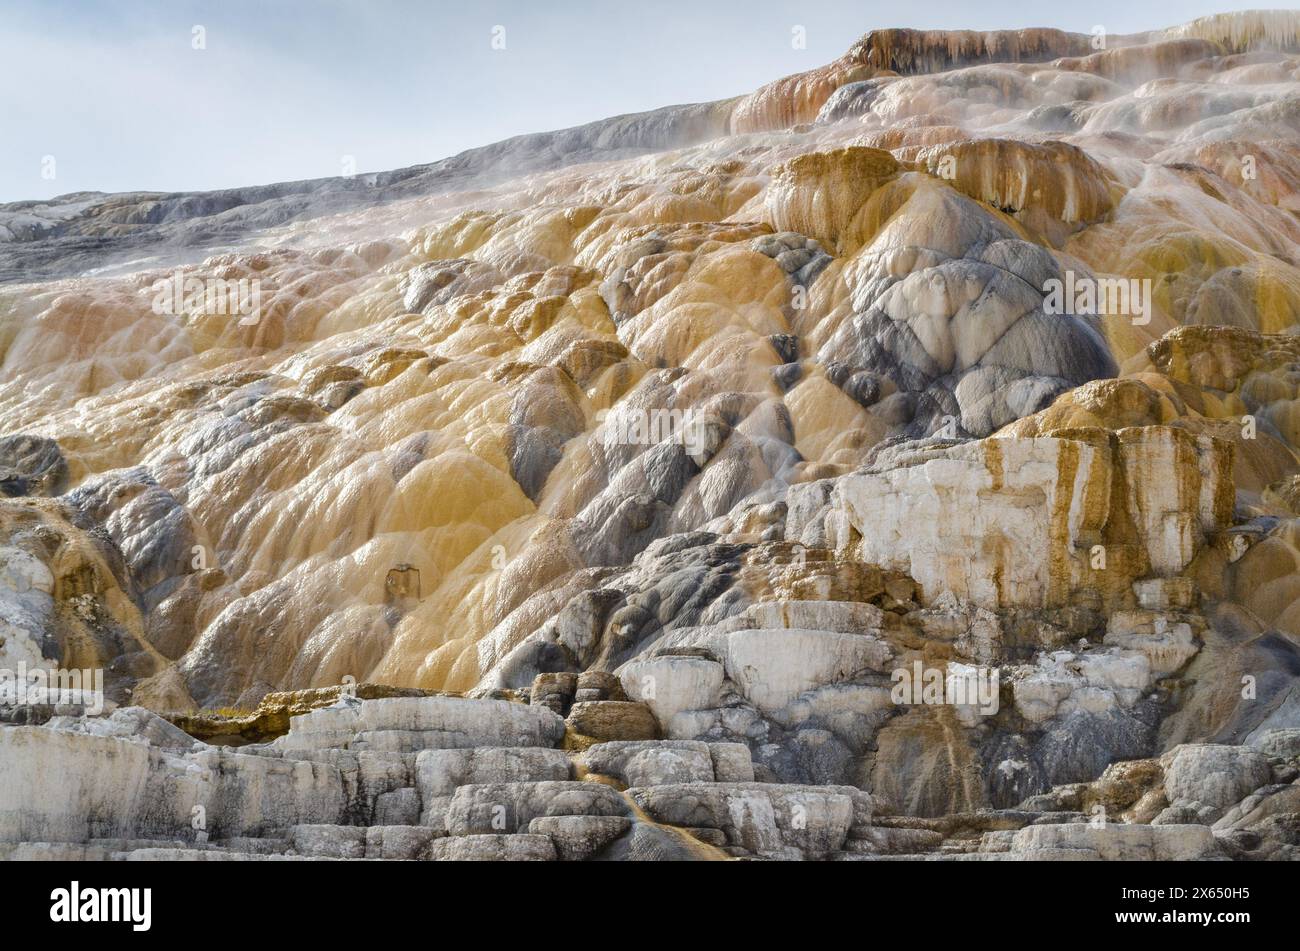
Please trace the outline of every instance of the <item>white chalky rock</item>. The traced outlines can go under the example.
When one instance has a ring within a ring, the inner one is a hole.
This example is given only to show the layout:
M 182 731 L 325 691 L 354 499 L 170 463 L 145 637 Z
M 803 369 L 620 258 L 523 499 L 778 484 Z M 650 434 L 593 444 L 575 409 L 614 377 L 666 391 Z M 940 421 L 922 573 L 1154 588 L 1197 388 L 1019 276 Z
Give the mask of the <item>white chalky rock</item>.
M 1249 746 L 1271 756 L 1275 756 L 1285 759 L 1300 759 L 1300 728 L 1268 729 L 1249 740 Z
M 843 512 L 852 530 L 842 539 L 862 561 L 906 573 L 918 582 L 928 600 L 948 592 L 979 606 L 1041 608 L 1067 604 L 1074 590 L 1096 584 L 1089 558 L 1083 557 L 1112 515 L 1136 521 L 1152 570 L 1161 578 L 1184 570 L 1210 534 L 1227 528 L 1232 513 L 1231 449 L 1224 443 L 1164 425 L 1120 430 L 1113 445 L 1050 437 L 991 438 L 956 446 L 923 450 L 835 480 L 824 511 L 814 505 L 825 489 L 814 484 L 792 488 L 785 537 L 809 544 L 825 531 L 822 520 L 830 513 Z M 1116 469 L 1120 469 L 1130 490 L 1125 497 L 1112 494 Z
M 1056 850 L 1081 850 L 1095 853 L 1095 857 L 1105 860 L 1134 861 L 1183 861 L 1217 857 L 1219 850 L 1211 830 L 1203 825 L 1130 825 L 1111 822 L 1099 827 L 1086 823 L 1046 824 L 1029 826 L 1017 832 L 1011 842 L 1012 853 L 1027 853 L 1027 857 Z
M 555 747 L 564 736 L 564 721 L 547 708 L 497 700 L 476 700 L 436 696 L 430 697 L 378 699 L 314 710 L 291 719 L 289 733 L 275 742 L 280 748 L 345 747 L 359 740 L 365 749 L 410 752 L 433 748 L 454 749 L 458 748 L 524 746 Z
M 425 857 L 433 841 L 445 835 L 445 831 L 423 826 L 392 825 L 372 827 L 366 830 L 366 857 L 372 859 L 399 860 L 413 860 Z
M 571 763 L 565 751 L 536 747 L 518 748 L 495 748 L 428 750 L 418 754 L 415 761 L 416 782 L 423 802 L 428 803 L 434 798 L 453 795 L 458 787 L 469 784 L 516 782 L 564 781 L 571 778 Z
M 179 862 L 272 861 L 280 862 L 289 861 L 341 861 L 343 860 L 316 856 L 254 853 L 197 849 L 159 848 L 143 848 L 129 851 L 112 853 L 110 859 L 115 861 L 146 862 L 174 861 Z
M 192 837 L 199 816 L 207 832 L 224 836 L 263 835 L 306 822 L 338 824 L 348 801 L 340 771 L 329 764 L 238 753 L 227 749 L 209 748 L 182 756 L 123 739 L 41 728 L 15 727 L 0 730 L 0 841 L 83 842 L 95 837 Z
M 1172 804 L 1181 800 L 1193 801 L 1221 810 L 1238 802 L 1248 794 L 1268 782 L 1271 774 L 1266 755 L 1246 747 L 1208 744 L 1189 744 L 1177 746 L 1160 757 L 1165 772 L 1164 783 L 1166 796 Z
M 1012 693 L 1017 710 L 1031 722 L 1040 723 L 1057 716 L 1075 712 L 1104 713 L 1116 707 L 1128 708 L 1150 687 L 1154 680 L 1149 662 L 1142 653 L 1105 650 L 1080 654 L 1063 651 L 1041 656 L 1037 667 L 1019 670 L 1012 679 Z
M 26 551 L 12 546 L 0 546 L 0 668 L 16 672 L 22 664 L 29 668 L 46 666 L 49 662 L 42 659 L 41 644 L 54 604 L 51 594 L 53 590 L 53 578 L 47 566 Z M 0 680 L 0 705 L 6 701 L 14 685 Z
M 1107 491 L 1101 475 L 1106 463 L 1105 454 L 1089 444 L 1052 439 L 987 440 L 952 448 L 922 463 L 875 473 L 857 473 L 837 480 L 830 505 L 844 509 L 861 538 L 857 553 L 863 561 L 910 574 L 930 598 L 949 591 L 964 600 L 991 607 L 1012 603 L 1041 607 L 1062 596 L 1069 580 L 1060 576 L 1060 562 L 1052 548 L 1067 544 L 1083 526 L 1090 494 Z
M 429 845 L 429 859 L 437 861 L 556 861 L 558 856 L 551 838 L 545 835 L 525 834 L 496 835 L 484 834 L 447 837 L 436 840 Z
M 689 782 L 711 782 L 715 780 L 714 763 L 709 744 L 696 741 L 665 740 L 661 741 L 613 741 L 594 745 L 583 754 L 582 761 L 589 772 L 614 778 L 626 786 L 645 786 Z
M 7 588 L 19 594 L 36 591 L 49 595 L 53 594 L 54 586 L 53 575 L 46 564 L 25 550 L 12 546 L 0 546 L 0 587 Z
M 759 629 L 801 629 L 850 633 L 879 632 L 886 624 L 885 611 L 874 605 L 860 602 L 842 601 L 778 601 L 759 603 L 749 606 L 744 612 L 717 625 L 718 630 Z
M 413 826 L 418 824 L 423 810 L 423 800 L 418 791 L 411 786 L 379 794 L 375 797 L 372 822 L 373 826 Z
M 628 804 L 614 789 L 599 783 L 549 781 L 536 783 L 514 782 L 463 785 L 457 789 L 447 810 L 446 828 L 454 836 L 519 832 L 525 831 L 532 820 L 541 816 L 628 815 L 630 811 Z
M 754 771 L 751 752 L 747 746 L 741 743 L 722 742 L 708 744 L 713 763 L 715 780 L 720 783 L 754 782 Z
M 342 858 L 353 859 L 364 858 L 366 854 L 367 829 L 363 827 L 335 825 L 298 825 L 289 830 L 292 847 L 300 855 L 324 858 Z
M 811 719 L 816 719 L 828 725 L 838 734 L 864 744 L 882 722 L 892 716 L 896 708 L 888 686 L 863 684 L 831 684 L 801 694 L 784 708 L 771 714 L 771 720 L 788 729 L 793 728 Z
M 865 810 L 869 816 L 869 796 L 855 787 L 782 785 L 758 783 L 695 783 L 629 789 L 627 795 L 654 820 L 682 827 L 702 827 L 722 830 L 730 844 L 760 855 L 785 856 L 795 855 L 816 856 L 840 849 L 855 821 L 855 810 Z
M 746 698 L 763 712 L 779 711 L 804 692 L 829 684 L 844 682 L 873 671 L 882 671 L 892 655 L 887 645 L 867 635 L 791 629 L 758 629 L 732 632 L 727 636 L 724 662 L 729 678 L 736 683 Z
M 632 820 L 619 816 L 550 816 L 533 819 L 529 825 L 529 834 L 544 835 L 551 839 L 561 861 L 580 861 L 590 858 L 631 828 Z
M 126 707 L 116 709 L 106 717 L 56 716 L 44 725 L 49 729 L 130 740 L 165 749 L 187 751 L 194 747 L 197 741 L 174 725 L 151 711 L 140 707 Z
M 115 738 L 95 737 L 39 728 L 17 727 L 0 730 L 0 841 L 84 842 L 93 837 L 129 837 L 151 830 L 170 832 L 188 825 L 189 811 L 198 801 L 202 783 L 198 776 L 189 774 L 180 764 L 169 770 L 162 754 L 143 745 Z M 151 774 L 171 773 L 177 781 L 167 796 L 157 783 L 149 783 Z
M 620 668 L 619 675 L 629 699 L 646 703 L 662 727 L 666 728 L 676 714 L 683 711 L 710 708 L 717 705 L 721 688 L 726 675 L 722 664 L 702 657 L 669 655 L 637 659 Z
M 1148 659 L 1152 673 L 1157 677 L 1169 676 L 1181 668 L 1198 653 L 1200 646 L 1190 625 L 1185 622 L 1172 622 L 1159 615 L 1149 618 L 1143 616 L 1143 612 L 1118 612 L 1110 618 L 1104 641 L 1106 645 L 1140 653 Z

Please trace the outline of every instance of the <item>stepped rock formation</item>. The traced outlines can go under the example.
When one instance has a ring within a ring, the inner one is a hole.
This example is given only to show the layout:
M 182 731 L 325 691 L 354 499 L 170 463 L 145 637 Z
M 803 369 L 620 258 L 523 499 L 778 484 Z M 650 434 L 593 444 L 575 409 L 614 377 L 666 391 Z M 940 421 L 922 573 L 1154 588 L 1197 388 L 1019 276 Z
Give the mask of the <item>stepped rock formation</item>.
M 1145 35 L 1096 37 L 1043 29 L 993 33 L 873 30 L 835 62 L 723 102 L 679 106 L 513 139 L 409 170 L 199 194 L 79 194 L 0 207 L 0 855 L 12 858 L 152 859 L 723 860 L 1300 859 L 1300 13 L 1279 11 L 1221 15 Z M 39 671 L 102 671 L 53 697 L 34 694 Z

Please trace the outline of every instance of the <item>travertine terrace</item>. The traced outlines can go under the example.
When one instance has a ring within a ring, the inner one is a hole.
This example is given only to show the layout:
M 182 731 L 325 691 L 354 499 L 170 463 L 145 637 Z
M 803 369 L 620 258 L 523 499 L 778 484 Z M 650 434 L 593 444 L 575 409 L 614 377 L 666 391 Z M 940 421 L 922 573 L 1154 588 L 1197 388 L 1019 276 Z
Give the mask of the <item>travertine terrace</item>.
M 83 194 L 0 207 L 0 669 L 102 669 L 107 702 L 24 703 L 14 677 L 0 684 L 0 851 L 13 858 L 827 859 L 1297 859 L 1300 849 L 1300 12 L 1219 15 L 1143 35 L 1098 37 L 1041 29 L 996 33 L 872 30 L 836 61 L 731 100 L 674 107 L 513 139 L 404 171 L 196 194 Z

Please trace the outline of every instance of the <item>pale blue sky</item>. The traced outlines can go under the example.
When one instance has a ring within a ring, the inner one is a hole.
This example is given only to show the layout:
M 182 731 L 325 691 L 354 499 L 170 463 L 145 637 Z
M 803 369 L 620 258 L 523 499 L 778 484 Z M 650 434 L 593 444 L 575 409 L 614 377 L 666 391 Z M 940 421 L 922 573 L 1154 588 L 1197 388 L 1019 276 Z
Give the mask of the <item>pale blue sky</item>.
M 471 0 L 96 0 L 0 0 L 0 61 L 6 68 L 0 91 L 0 201 L 46 198 L 78 190 L 196 190 L 338 175 L 344 156 L 353 156 L 360 173 L 423 163 L 522 132 L 541 131 L 673 103 L 715 99 L 746 92 L 772 78 L 824 64 L 873 27 L 1000 29 L 1045 25 L 1084 33 L 1099 24 L 1118 34 L 1172 25 L 1209 13 L 1259 5 L 1228 0 L 1091 0 L 1087 3 L 1008 0 L 910 3 L 838 0 L 646 0 L 631 4 L 613 0 Z M 806 28 L 807 49 L 791 48 L 792 26 Z M 206 50 L 192 49 L 193 26 L 206 29 Z M 492 49 L 492 29 L 505 26 L 506 50 Z M 42 158 L 55 157 L 55 180 L 42 178 Z

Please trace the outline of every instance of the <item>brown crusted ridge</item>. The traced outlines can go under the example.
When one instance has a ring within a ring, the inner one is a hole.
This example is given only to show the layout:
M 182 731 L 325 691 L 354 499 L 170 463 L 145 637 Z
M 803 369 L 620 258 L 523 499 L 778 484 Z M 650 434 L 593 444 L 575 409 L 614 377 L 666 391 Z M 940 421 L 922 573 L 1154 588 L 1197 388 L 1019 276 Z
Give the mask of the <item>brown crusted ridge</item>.
M 774 167 L 767 199 L 767 210 L 774 227 L 811 236 L 827 249 L 842 254 L 859 246 L 864 238 L 861 227 L 856 227 L 864 204 L 876 190 L 904 170 L 891 153 L 878 149 L 851 146 L 830 151 L 805 153 Z
M 813 121 L 824 104 L 839 87 L 851 82 L 872 78 L 876 73 L 845 56 L 825 66 L 778 79 L 737 100 L 730 117 L 730 131 L 735 134 L 784 128 Z
M 1052 65 L 1061 70 L 1087 73 L 1109 79 L 1137 83 L 1160 77 L 1172 77 L 1189 64 L 1208 59 L 1219 52 L 1219 47 L 1209 41 L 1197 38 L 1167 38 L 1140 45 L 1122 45 L 1100 51 L 1087 51 L 1085 55 L 1064 58 Z
M 944 160 L 950 156 L 955 177 L 949 183 L 970 197 L 988 203 L 1012 214 L 1037 211 L 1052 219 L 1070 224 L 1095 222 L 1113 210 L 1116 199 L 1110 181 L 1101 166 L 1080 149 L 1064 142 L 1050 141 L 1037 144 L 998 138 L 985 138 L 932 146 L 921 150 L 917 157 L 932 173 L 941 171 Z
M 1084 56 L 1091 52 L 1090 37 L 1053 29 L 1037 28 L 1014 31 L 927 31 L 907 29 L 886 29 L 869 32 L 844 55 L 824 66 L 776 80 L 737 100 L 732 110 L 730 127 L 733 134 L 789 127 L 815 119 L 821 107 L 840 86 L 880 75 L 930 73 L 986 62 L 1042 62 L 1072 56 Z
M 191 736 L 214 745 L 233 746 L 269 741 L 288 732 L 291 718 L 337 702 L 343 694 L 344 687 L 336 685 L 327 687 L 268 693 L 253 711 L 202 712 L 189 714 L 161 714 L 166 719 Z M 367 682 L 354 685 L 350 694 L 360 700 L 447 695 L 441 691 L 392 686 Z
M 1263 361 L 1284 360 L 1288 362 L 1300 358 L 1300 338 L 1287 334 L 1271 335 L 1234 327 L 1196 325 L 1175 328 L 1147 347 L 1147 354 L 1152 363 L 1159 371 L 1172 378 L 1227 392 L 1234 390 L 1242 378 Z
M 1290 52 L 1300 52 L 1300 10 L 1279 9 L 1240 11 L 1208 15 L 1162 32 L 1165 38 L 1193 38 L 1207 40 L 1231 52 L 1244 52 L 1256 49 L 1273 49 Z
M 910 75 L 938 72 L 961 67 L 994 62 L 1043 62 L 1064 57 L 1083 56 L 1091 52 L 1090 36 L 1045 28 L 1033 28 L 1013 31 L 923 30 L 893 28 L 870 31 L 849 50 L 848 59 L 863 66 Z

